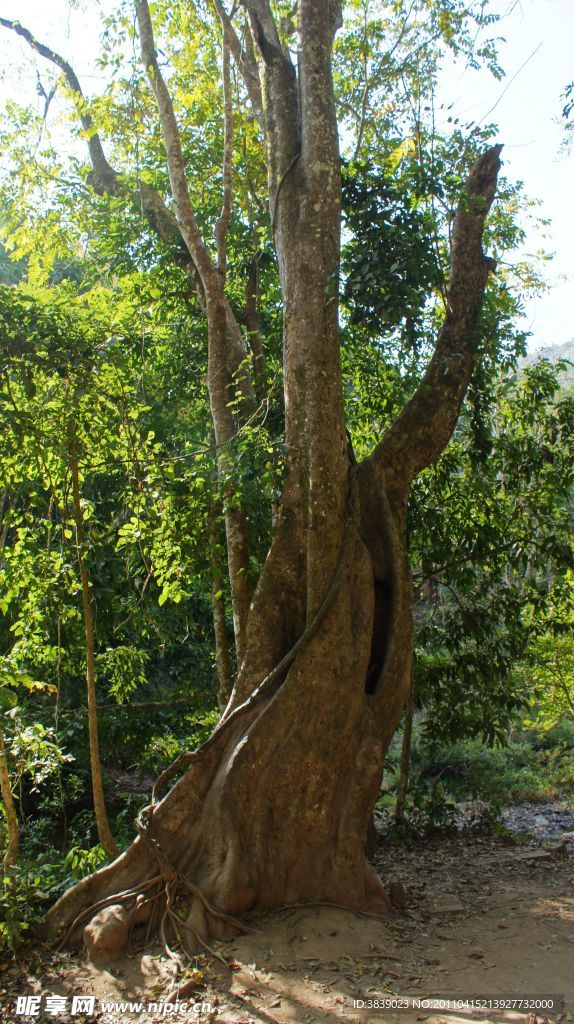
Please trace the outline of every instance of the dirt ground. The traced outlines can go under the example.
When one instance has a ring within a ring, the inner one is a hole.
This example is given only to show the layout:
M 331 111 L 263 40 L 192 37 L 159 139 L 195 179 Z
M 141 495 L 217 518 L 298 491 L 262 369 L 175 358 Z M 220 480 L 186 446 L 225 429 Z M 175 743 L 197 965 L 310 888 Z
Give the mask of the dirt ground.
M 146 1021 L 216 1021 L 225 1024 L 314 1024 L 368 1024 L 384 1020 L 399 1024 L 456 1024 L 467 1020 L 556 1021 L 561 1024 L 574 1020 L 574 857 L 568 854 L 568 843 L 547 850 L 536 843 L 513 845 L 502 839 L 457 836 L 399 849 L 381 849 L 375 863 L 385 881 L 394 878 L 403 883 L 407 902 L 384 921 L 334 908 L 291 908 L 252 922 L 257 932 L 217 946 L 231 968 L 207 957 L 199 957 L 179 976 L 179 1010 L 164 1004 L 177 1002 L 177 989 L 172 988 L 173 965 L 159 948 L 99 969 L 69 953 L 56 954 L 37 949 L 24 952 L 17 963 L 5 963 L 0 978 L 0 1006 L 6 1019 L 48 1021 L 98 1020 L 101 1024 L 116 1024 L 123 1019 Z M 426 1006 L 423 1000 L 497 997 L 542 999 L 540 1007 L 515 1006 L 502 1013 L 496 1008 Z M 15 1012 L 17 996 L 41 996 L 41 1000 L 18 1008 L 39 1011 L 33 1016 Z M 544 1009 L 545 998 L 564 996 L 565 1008 Z M 95 1007 L 72 1006 L 73 997 L 95 996 Z M 103 1005 L 142 1001 L 141 1007 Z M 406 998 L 420 1002 L 403 1009 Z

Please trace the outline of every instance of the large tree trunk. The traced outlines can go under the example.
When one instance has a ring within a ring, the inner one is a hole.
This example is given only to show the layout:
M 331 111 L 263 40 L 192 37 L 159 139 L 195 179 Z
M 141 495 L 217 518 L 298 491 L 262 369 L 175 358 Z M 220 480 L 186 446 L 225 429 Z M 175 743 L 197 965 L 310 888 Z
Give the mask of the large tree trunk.
M 389 553 L 389 584 L 396 596 L 386 630 L 390 638 L 384 667 L 374 693 L 366 693 L 375 604 L 373 559 L 361 535 L 358 489 L 353 481 L 345 498 L 344 536 L 334 574 L 327 587 L 325 611 L 303 631 L 304 640 L 290 664 L 276 675 L 272 672 L 294 645 L 296 617 L 301 619 L 296 567 L 300 558 L 284 511 L 254 600 L 245 662 L 228 713 L 205 746 L 190 756 L 188 770 L 146 818 L 142 834 L 122 857 L 66 894 L 47 916 L 48 935 L 56 935 L 90 904 L 126 889 L 171 869 L 193 883 L 217 910 L 235 915 L 301 901 L 325 901 L 382 912 L 390 906 L 383 888 L 364 856 L 368 821 L 379 790 L 385 752 L 397 725 L 409 687 L 411 626 L 410 589 L 403 549 Z M 189 920 L 201 934 L 223 934 L 229 925 L 208 912 L 203 898 L 191 895 Z M 256 688 L 267 677 L 261 692 Z
M 339 350 L 337 292 L 340 208 L 339 161 L 330 64 L 331 46 L 341 10 L 335 0 L 299 0 L 300 57 L 297 73 L 281 43 L 268 0 L 245 0 L 261 66 L 268 151 L 270 206 L 284 302 L 284 376 L 288 470 L 273 542 L 250 607 L 245 636 L 245 651 L 229 704 L 211 738 L 197 751 L 183 756 L 158 782 L 162 787 L 179 769 L 188 769 L 161 801 L 150 806 L 140 820 L 140 835 L 121 858 L 65 894 L 46 916 L 47 934 L 56 934 L 96 902 L 121 892 L 132 901 L 159 872 L 168 886 L 178 883 L 189 895 L 189 926 L 199 935 L 226 933 L 231 923 L 220 915 L 239 915 L 295 902 L 331 902 L 381 912 L 389 908 L 387 893 L 363 855 L 369 820 L 379 790 L 385 754 L 409 692 L 412 654 L 411 582 L 404 536 L 408 492 L 414 474 L 439 454 L 449 438 L 476 359 L 479 313 L 489 265 L 481 250 L 482 227 L 497 183 L 498 149 L 489 151 L 474 170 L 453 227 L 453 259 L 448 308 L 436 352 L 419 391 L 369 459 L 355 466 L 346 441 Z M 225 343 L 220 293 L 208 267 L 210 346 Z M 148 28 L 148 65 L 154 55 L 150 18 L 143 0 L 136 5 Z M 181 187 L 180 230 L 194 232 Z M 173 121 L 168 137 L 177 156 Z

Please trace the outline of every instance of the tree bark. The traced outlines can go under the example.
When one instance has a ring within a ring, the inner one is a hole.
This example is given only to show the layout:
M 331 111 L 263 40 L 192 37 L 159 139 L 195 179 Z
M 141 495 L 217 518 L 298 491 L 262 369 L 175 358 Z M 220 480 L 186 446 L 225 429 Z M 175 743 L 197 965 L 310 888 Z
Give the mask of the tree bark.
M 12 793 L 6 749 L 2 728 L 0 723 L 0 794 L 4 807 L 8 836 L 8 841 L 3 860 L 4 873 L 17 864 L 19 849 L 19 832 L 18 819 Z M 10 525 L 10 519 L 8 515 L 4 521 L 4 509 L 7 497 L 7 492 L 4 488 L 0 495 L 0 559 L 1 559 Z M 10 513 L 15 506 L 15 499 L 9 499 L 8 508 Z

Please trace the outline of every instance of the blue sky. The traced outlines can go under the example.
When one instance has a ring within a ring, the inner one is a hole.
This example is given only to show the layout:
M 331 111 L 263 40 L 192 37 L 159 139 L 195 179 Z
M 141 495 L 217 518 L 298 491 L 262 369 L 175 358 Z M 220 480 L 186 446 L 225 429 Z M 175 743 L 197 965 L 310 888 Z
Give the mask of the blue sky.
M 506 77 L 498 83 L 489 74 L 452 67 L 442 76 L 442 101 L 455 104 L 450 113 L 465 119 L 495 121 L 500 125 L 499 140 L 504 143 L 505 174 L 512 179 L 522 179 L 530 197 L 541 200 L 540 214 L 553 222 L 545 231 L 531 229 L 525 251 L 534 252 L 543 247 L 556 255 L 546 270 L 550 290 L 526 304 L 526 326 L 532 333 L 529 349 L 566 342 L 574 337 L 574 201 L 572 197 L 574 154 L 563 153 L 564 130 L 559 121 L 563 103 L 561 95 L 567 83 L 574 78 L 574 0 L 493 0 L 492 9 L 506 16 L 496 31 L 507 38 L 499 50 Z M 111 0 L 89 0 L 78 10 L 71 10 L 66 0 L 0 0 L 0 15 L 18 19 L 42 39 L 70 56 L 89 94 L 101 88 L 102 81 L 95 65 L 100 10 L 112 8 Z M 4 70 L 0 88 L 13 96 L 16 82 L 19 95 L 35 92 L 35 59 L 24 45 L 6 31 L 0 31 L 0 65 Z

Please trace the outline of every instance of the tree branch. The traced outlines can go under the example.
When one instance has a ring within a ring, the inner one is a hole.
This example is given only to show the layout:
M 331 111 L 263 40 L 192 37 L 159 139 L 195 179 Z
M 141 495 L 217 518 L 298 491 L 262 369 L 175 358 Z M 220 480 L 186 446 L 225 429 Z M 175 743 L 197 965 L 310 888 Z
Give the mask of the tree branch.
M 188 276 L 196 292 L 201 305 L 205 308 L 205 297 L 197 271 L 173 214 L 168 208 L 159 192 L 145 182 L 138 182 L 138 191 L 129 188 L 106 158 L 100 137 L 95 128 L 93 120 L 87 110 L 87 104 L 78 78 L 72 66 L 60 55 L 39 41 L 19 23 L 0 18 L 0 25 L 17 32 L 39 54 L 61 69 L 74 96 L 74 104 L 85 132 L 92 169 L 87 181 L 98 195 L 129 196 L 134 205 L 141 205 L 148 221 L 154 231 L 171 252 L 173 260 Z
M 142 57 L 157 103 L 161 128 L 166 149 L 168 171 L 179 227 L 199 274 L 205 291 L 208 334 L 208 389 L 216 442 L 219 447 L 231 439 L 235 431 L 234 414 L 230 405 L 235 389 L 242 389 L 244 396 L 252 397 L 250 382 L 241 370 L 237 380 L 233 380 L 230 368 L 230 344 L 241 346 L 241 333 L 225 297 L 223 275 L 213 261 L 197 225 L 187 183 L 180 134 L 171 97 L 158 65 L 148 0 L 135 0 Z M 249 575 L 249 550 L 247 521 L 243 508 L 234 506 L 233 486 L 230 481 L 226 453 L 220 450 L 218 465 L 220 483 L 225 489 L 225 519 L 228 559 L 238 664 L 242 661 L 245 648 L 245 629 L 252 596 L 252 587 Z
M 485 256 L 482 247 L 484 225 L 495 195 L 502 146 L 498 145 L 487 150 L 477 162 L 470 174 L 456 213 L 452 232 L 450 274 L 445 317 L 431 361 L 415 393 L 366 462 L 385 466 L 405 488 L 418 473 L 437 459 L 448 443 L 458 419 L 461 406 L 476 364 L 481 340 L 480 317 L 488 274 L 495 268 L 495 261 Z
M 39 54 L 60 68 L 73 95 L 73 101 L 84 131 L 92 163 L 93 171 L 90 183 L 98 194 L 117 194 L 119 188 L 118 175 L 108 162 L 105 156 L 99 135 L 96 130 L 78 79 L 72 66 L 57 53 L 37 40 L 29 30 L 16 21 L 0 18 L 0 25 L 17 33 Z
M 252 33 L 260 58 L 264 97 L 265 129 L 267 144 L 270 206 L 274 208 L 280 182 L 288 167 L 295 159 L 300 150 L 299 107 L 296 71 L 289 56 L 283 49 L 269 0 L 242 0 L 248 14 Z
M 230 306 L 223 294 L 222 279 L 198 228 L 187 184 L 181 140 L 172 101 L 158 65 L 153 35 L 153 30 L 147 0 L 135 0 L 143 64 L 146 69 L 158 106 L 162 131 L 166 148 L 168 169 L 176 213 L 177 225 L 201 281 L 207 306 L 215 293 L 223 301 L 226 323 L 227 367 L 231 376 L 236 375 L 236 386 L 246 400 L 252 401 L 253 390 L 247 373 L 241 367 L 246 355 L 241 332 Z
M 221 23 L 225 42 L 228 46 L 245 85 L 254 113 L 263 133 L 265 132 L 261 84 L 257 67 L 252 48 L 244 50 L 233 24 L 231 17 L 226 11 L 221 0 L 213 0 L 214 6 Z
M 187 184 L 180 135 L 171 98 L 158 64 L 149 9 L 147 0 L 136 0 L 135 6 L 138 23 L 142 60 L 157 102 L 162 132 L 167 153 L 167 165 L 179 228 L 199 273 L 209 302 L 209 293 L 212 289 L 217 271 L 197 225 Z

